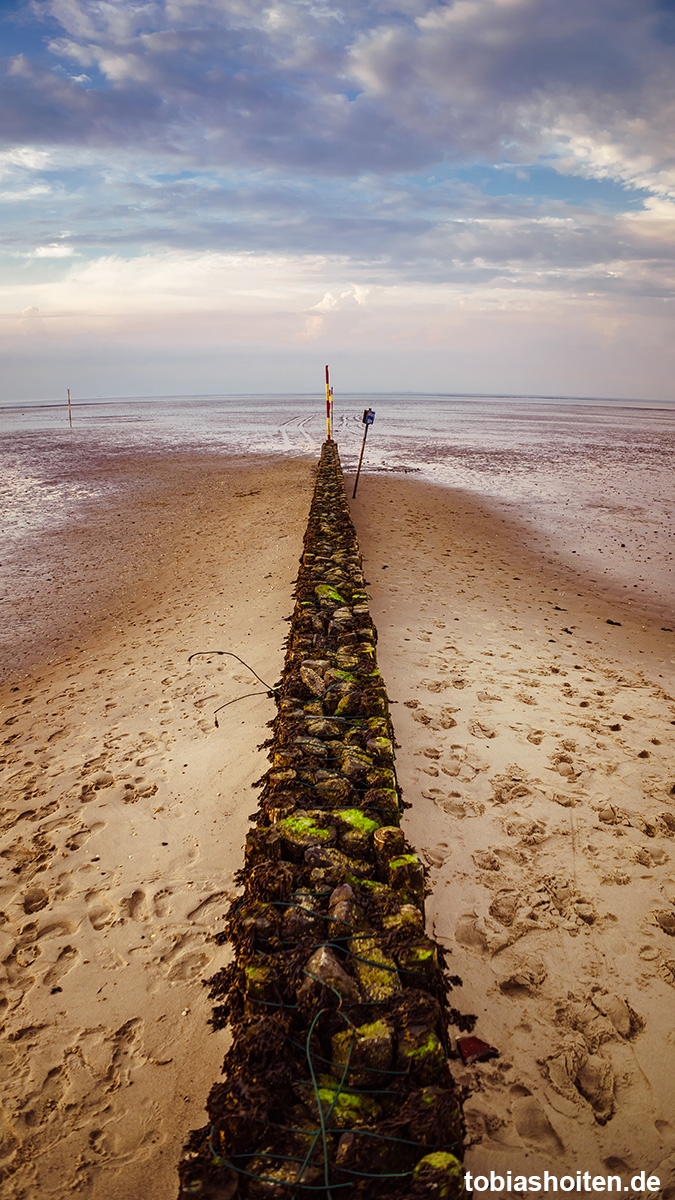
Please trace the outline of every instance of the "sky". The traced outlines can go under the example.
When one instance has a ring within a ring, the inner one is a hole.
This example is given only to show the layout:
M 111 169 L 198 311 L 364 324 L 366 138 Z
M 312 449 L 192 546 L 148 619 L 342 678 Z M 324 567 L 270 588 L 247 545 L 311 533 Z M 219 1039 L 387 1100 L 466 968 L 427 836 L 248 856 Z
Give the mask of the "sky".
M 321 390 L 326 362 L 338 391 L 426 391 L 674 399 L 675 337 L 673 318 L 675 223 L 675 0 L 180 0 L 0 0 L 0 401 L 59 398 L 69 386 L 77 397 Z

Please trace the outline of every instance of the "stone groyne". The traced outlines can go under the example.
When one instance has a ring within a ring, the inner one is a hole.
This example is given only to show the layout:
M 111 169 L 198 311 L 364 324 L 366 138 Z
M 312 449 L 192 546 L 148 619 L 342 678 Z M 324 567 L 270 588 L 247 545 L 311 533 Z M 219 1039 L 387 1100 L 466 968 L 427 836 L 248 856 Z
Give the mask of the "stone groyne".
M 298 1200 L 309 1197 L 415 1200 L 433 1196 L 449 1200 L 461 1194 L 462 1116 L 447 1066 L 446 980 L 440 947 L 424 933 L 424 868 L 399 829 L 402 804 L 394 768 L 394 741 L 386 690 L 376 662 L 376 632 L 369 613 L 356 536 L 350 517 L 337 449 L 330 441 L 323 444 L 296 588 L 296 600 L 269 747 L 271 766 L 262 780 L 257 822 L 246 838 L 245 865 L 238 880 L 245 892 L 229 909 L 224 937 L 234 946 L 234 961 L 210 980 L 215 1027 L 230 1025 L 233 1043 L 225 1058 L 223 1078 L 210 1091 L 207 1125 L 192 1134 L 180 1167 L 180 1195 L 209 1200 Z

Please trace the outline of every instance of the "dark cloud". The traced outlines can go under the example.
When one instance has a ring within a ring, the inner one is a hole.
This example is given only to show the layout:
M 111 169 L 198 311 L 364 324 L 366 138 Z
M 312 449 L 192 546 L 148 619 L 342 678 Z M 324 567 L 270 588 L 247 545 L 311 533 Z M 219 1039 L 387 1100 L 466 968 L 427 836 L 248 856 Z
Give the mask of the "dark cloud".
M 271 9 L 260 3 L 175 2 L 113 5 L 89 0 L 50 0 L 36 5 L 36 11 L 61 24 L 63 34 L 50 40 L 54 70 L 29 61 L 7 64 L 0 101 L 4 117 L 0 130 L 3 143 L 84 144 L 101 150 L 126 144 L 152 153 L 154 146 L 201 166 L 260 165 L 337 175 L 421 169 L 441 161 L 528 159 L 551 146 L 552 139 L 576 134 L 616 145 L 616 158 L 640 148 L 643 161 L 659 162 L 673 139 L 673 125 L 666 111 L 665 87 L 672 97 L 672 50 L 658 36 L 659 6 L 630 0 L 512 0 L 456 0 L 455 4 L 360 5 L 345 3 L 332 7 L 282 0 Z M 74 82 L 67 73 L 90 75 L 96 86 Z

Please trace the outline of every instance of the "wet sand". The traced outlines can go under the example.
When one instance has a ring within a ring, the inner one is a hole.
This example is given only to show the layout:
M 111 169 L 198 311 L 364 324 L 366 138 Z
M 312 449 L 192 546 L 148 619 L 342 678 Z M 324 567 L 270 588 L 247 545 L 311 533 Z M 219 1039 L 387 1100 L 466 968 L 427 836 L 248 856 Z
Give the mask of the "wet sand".
M 7 1197 L 81 1195 L 92 1200 L 161 1200 L 176 1193 L 175 1164 L 186 1133 L 204 1122 L 204 1102 L 222 1062 L 226 1035 L 210 1033 L 204 980 L 228 959 L 212 938 L 231 894 L 264 757 L 257 749 L 274 708 L 257 679 L 233 658 L 187 656 L 204 648 L 233 651 L 273 685 L 281 668 L 292 592 L 313 485 L 314 458 L 234 461 L 207 454 L 118 463 L 134 482 L 114 510 L 94 504 L 70 532 L 49 538 L 9 627 L 2 694 L 2 880 L 3 1104 L 0 1162 Z M 575 1170 L 646 1169 L 673 1185 L 675 909 L 672 681 L 674 625 L 548 563 L 545 546 L 531 554 L 524 531 L 495 505 L 402 478 L 365 476 L 353 508 L 379 633 L 378 659 L 392 698 L 408 831 L 430 866 L 429 920 L 463 983 L 450 994 L 453 1008 L 477 1018 L 475 1032 L 499 1048 L 500 1058 L 454 1072 L 468 1089 L 469 1169 Z M 214 719 L 217 706 L 248 692 L 263 692 L 227 707 Z

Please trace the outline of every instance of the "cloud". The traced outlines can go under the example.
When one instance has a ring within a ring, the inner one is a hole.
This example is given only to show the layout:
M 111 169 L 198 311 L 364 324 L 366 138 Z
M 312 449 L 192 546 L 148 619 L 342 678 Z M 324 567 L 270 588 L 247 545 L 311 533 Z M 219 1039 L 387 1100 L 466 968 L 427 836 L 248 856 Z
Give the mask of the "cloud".
M 73 256 L 74 250 L 72 246 L 64 244 L 52 243 L 48 245 L 36 247 L 29 257 L 39 258 L 69 258 Z
M 217 311 L 241 332 L 248 320 L 263 322 L 271 337 L 312 345 L 335 335 L 352 341 L 397 338 L 439 345 L 459 313 L 535 313 L 605 302 L 623 315 L 632 304 L 638 322 L 675 295 L 675 101 L 672 35 L 664 36 L 664 6 L 653 0 L 446 0 L 173 0 L 38 0 L 32 38 L 0 70 L 3 281 L 0 302 L 7 313 L 38 304 L 45 324 L 79 312 L 98 329 L 130 312 L 180 327 L 180 313 L 207 321 Z
M 82 144 L 101 149 L 124 144 L 165 152 L 195 165 L 222 168 L 226 162 L 307 171 L 328 176 L 419 170 L 439 162 L 465 162 L 474 157 L 525 162 L 545 152 L 597 175 L 662 186 L 669 179 L 664 161 L 673 150 L 672 50 L 655 36 L 656 7 L 648 0 L 638 9 L 631 0 L 566 0 L 564 7 L 549 0 L 456 0 L 455 4 L 327 5 L 277 0 L 276 4 L 211 2 L 96 3 L 89 0 L 50 0 L 45 10 L 64 31 L 48 43 L 56 66 L 76 64 L 93 77 L 91 89 L 18 56 L 6 73 L 2 98 L 13 119 L 4 123 L 4 138 Z

